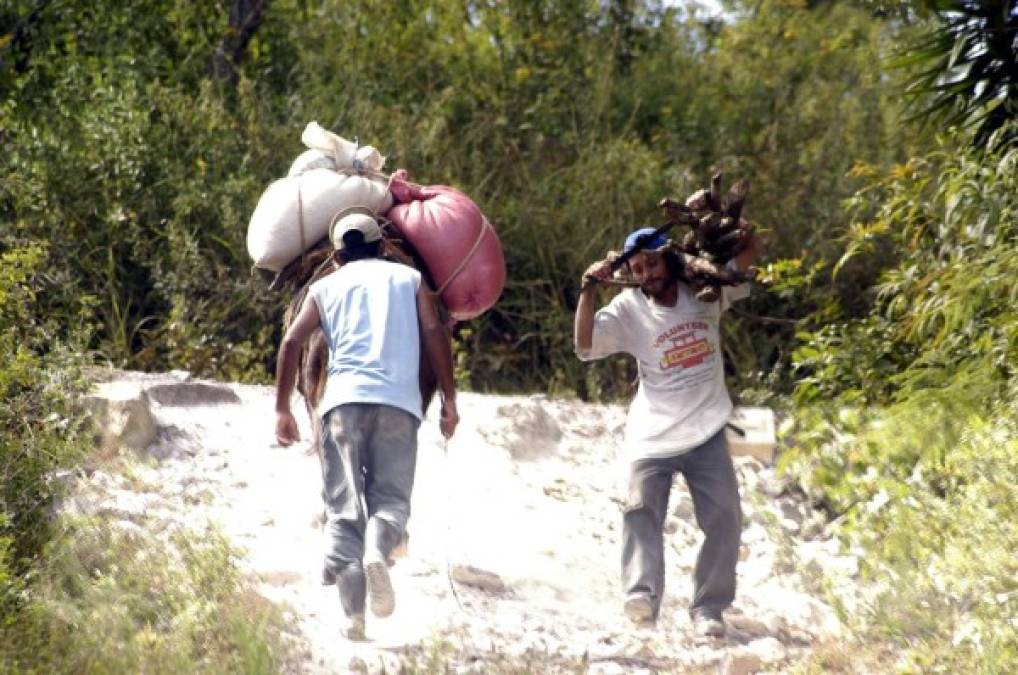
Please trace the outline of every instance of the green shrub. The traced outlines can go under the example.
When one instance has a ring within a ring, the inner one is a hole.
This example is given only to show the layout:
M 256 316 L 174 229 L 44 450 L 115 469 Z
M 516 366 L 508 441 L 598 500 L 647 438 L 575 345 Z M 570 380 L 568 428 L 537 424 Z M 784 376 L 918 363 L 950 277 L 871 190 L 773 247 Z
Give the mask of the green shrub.
M 0 409 L 0 671 L 29 673 L 214 672 L 277 672 L 284 653 L 279 642 L 280 626 L 274 609 L 252 591 L 237 573 L 233 553 L 219 535 L 178 534 L 163 543 L 149 535 L 117 530 L 102 520 L 73 523 L 57 515 L 57 504 L 65 490 L 65 477 L 74 475 L 92 447 L 92 431 L 77 401 L 88 385 L 81 373 L 82 345 L 88 342 L 88 322 L 76 315 L 39 315 L 36 311 L 40 298 L 53 290 L 45 245 L 29 244 L 19 248 L 0 249 L 0 397 L 5 403 Z
M 808 492 L 842 519 L 845 542 L 863 554 L 863 572 L 876 593 L 849 618 L 859 637 L 903 652 L 900 668 L 906 672 L 1013 672 L 1018 666 L 1016 567 L 1012 554 L 1018 544 L 1018 504 L 1012 487 L 1018 476 L 1018 386 L 1014 375 L 1018 357 L 1018 284 L 1018 147 L 996 151 L 944 151 L 910 161 L 859 195 L 872 206 L 873 220 L 855 225 L 847 236 L 846 260 L 874 258 L 887 265 L 875 289 L 872 312 L 857 321 L 846 320 L 803 335 L 795 360 L 803 377 L 796 392 L 799 408 L 787 432 L 797 447 L 783 457 L 784 468 L 798 476 Z
M 277 673 L 288 656 L 281 639 L 282 623 L 277 609 L 254 592 L 249 582 L 240 577 L 235 562 L 235 553 L 217 532 L 175 532 L 165 541 L 142 529 L 128 530 L 102 519 L 89 520 L 62 521 L 68 528 L 47 549 L 46 561 L 37 567 L 34 581 L 26 594 L 29 602 L 16 625 L 0 630 L 0 660 L 17 672 L 60 673 Z
M 96 326 L 90 348 L 117 366 L 145 369 L 179 368 L 228 380 L 266 380 L 272 371 L 283 299 L 251 275 L 243 234 L 261 191 L 301 152 L 300 131 L 309 120 L 377 147 L 389 158 L 388 168 L 407 167 L 419 182 L 454 184 L 475 199 L 499 231 L 510 275 L 501 303 L 471 324 L 462 359 L 471 387 L 487 390 L 542 390 L 602 399 L 628 394 L 633 372 L 619 362 L 582 366 L 572 355 L 570 324 L 579 274 L 635 227 L 659 221 L 658 199 L 690 193 L 718 169 L 754 180 L 748 216 L 775 232 L 775 255 L 827 260 L 832 251 L 830 232 L 845 222 L 838 204 L 855 188 L 844 172 L 859 160 L 879 166 L 897 157 L 908 139 L 887 114 L 896 107 L 877 57 L 888 25 L 853 5 L 769 0 L 733 13 L 730 24 L 708 19 L 701 9 L 664 3 L 614 3 L 608 13 L 596 2 L 418 3 L 272 3 L 239 60 L 235 79 L 222 83 L 207 73 L 212 55 L 229 31 L 226 5 L 159 0 L 88 7 L 15 0 L 0 15 L 0 227 L 13 241 L 46 241 L 53 291 L 39 299 L 38 313 L 61 316 L 89 296 Z M 726 339 L 736 378 L 788 391 L 788 328 L 731 320 Z M 751 301 L 758 313 L 787 317 L 806 316 L 816 297 L 759 295 Z
M 0 249 L 0 399 L 5 402 L 0 408 L 0 542 L 0 584 L 20 584 L 20 577 L 34 561 L 50 538 L 51 512 L 54 501 L 60 494 L 61 484 L 55 477 L 58 470 L 73 467 L 84 455 L 90 441 L 89 430 L 82 413 L 76 406 L 76 396 L 86 385 L 77 368 L 81 360 L 74 347 L 82 343 L 87 336 L 87 326 L 78 315 L 62 318 L 36 315 L 36 302 L 49 289 L 44 266 L 46 251 L 43 245 L 31 244 L 19 249 Z M 0 594 L 9 601 L 15 591 L 5 587 Z M 70 344 L 58 339 L 59 334 L 69 336 Z M 4 612 L 13 610 L 11 604 L 4 602 Z
M 918 399 L 864 416 L 848 411 L 827 425 L 826 443 L 816 446 L 820 424 L 813 425 L 814 434 L 798 436 L 805 446 L 790 463 L 809 491 L 845 515 L 841 532 L 845 546 L 862 553 L 859 606 L 845 609 L 844 619 L 869 657 L 889 647 L 899 652 L 898 667 L 904 672 L 969 672 L 992 673 L 1013 672 L 1018 665 L 1018 586 L 1018 566 L 1012 553 L 1018 546 L 1018 499 L 1013 489 L 1018 472 L 1018 393 L 1012 389 L 1002 402 L 991 405 Z

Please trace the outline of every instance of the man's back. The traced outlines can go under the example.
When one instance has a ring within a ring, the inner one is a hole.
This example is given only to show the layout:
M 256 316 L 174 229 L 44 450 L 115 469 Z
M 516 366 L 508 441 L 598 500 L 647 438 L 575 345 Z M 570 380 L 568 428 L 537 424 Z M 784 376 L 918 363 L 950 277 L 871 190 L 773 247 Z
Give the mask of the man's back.
M 420 344 L 416 295 L 420 286 L 421 274 L 407 266 L 374 258 L 349 262 L 337 271 L 312 285 L 308 293 L 316 304 L 329 348 L 328 382 L 318 411 L 321 416 L 337 405 L 348 403 L 382 403 L 403 409 L 417 417 L 422 418 L 422 405 L 419 384 Z

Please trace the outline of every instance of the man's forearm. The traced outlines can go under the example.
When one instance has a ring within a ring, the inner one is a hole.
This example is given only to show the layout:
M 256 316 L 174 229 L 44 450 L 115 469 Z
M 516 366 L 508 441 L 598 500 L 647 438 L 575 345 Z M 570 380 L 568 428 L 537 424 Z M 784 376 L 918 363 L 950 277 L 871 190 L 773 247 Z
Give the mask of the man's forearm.
M 426 351 L 438 381 L 439 388 L 442 393 L 443 399 L 455 399 L 455 382 L 450 342 L 446 332 L 440 325 L 426 326 L 422 329 Z
M 591 287 L 581 292 L 576 309 L 574 324 L 574 346 L 576 350 L 589 350 L 592 345 L 592 340 L 594 309 L 594 297 L 595 289 Z
M 299 354 L 299 345 L 292 340 L 284 338 L 281 344 L 277 362 L 276 381 L 277 392 L 276 401 L 276 412 L 288 412 L 290 408 L 290 401 L 295 384 L 297 366 Z

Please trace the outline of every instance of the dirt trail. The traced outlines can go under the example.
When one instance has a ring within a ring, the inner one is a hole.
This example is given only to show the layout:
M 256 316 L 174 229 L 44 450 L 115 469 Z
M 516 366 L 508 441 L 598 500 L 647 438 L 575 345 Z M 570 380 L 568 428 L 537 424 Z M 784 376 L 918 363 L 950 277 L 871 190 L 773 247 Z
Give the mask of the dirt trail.
M 726 639 L 699 643 L 692 639 L 687 613 L 691 573 L 699 540 L 688 493 L 680 479 L 673 490 L 667 527 L 668 588 L 661 619 L 654 629 L 635 629 L 622 618 L 618 577 L 620 514 L 625 468 L 616 455 L 624 418 L 624 408 L 549 400 L 543 396 L 514 397 L 461 394 L 461 427 L 447 448 L 440 438 L 434 414 L 422 424 L 408 554 L 392 569 L 398 609 L 388 620 L 368 619 L 368 642 L 352 644 L 338 635 L 339 604 L 335 588 L 320 586 L 322 540 L 318 458 L 308 452 L 308 421 L 299 414 L 303 441 L 286 449 L 274 444 L 273 390 L 269 387 L 187 381 L 183 377 L 120 375 L 153 395 L 146 396 L 158 433 L 146 452 L 159 460 L 142 464 L 131 482 L 99 470 L 90 475 L 87 491 L 101 491 L 103 509 L 129 519 L 132 511 L 190 527 L 214 522 L 246 553 L 242 563 L 266 598 L 284 604 L 302 655 L 301 673 L 398 672 L 401 662 L 422 665 L 440 653 L 454 672 L 491 672 L 513 663 L 534 672 L 685 672 L 721 668 L 723 673 L 781 671 L 820 641 L 837 638 L 839 627 L 832 609 L 807 589 L 820 567 L 850 577 L 855 567 L 823 532 L 822 521 L 756 460 L 736 457 L 745 515 L 737 600 L 727 615 L 731 629 Z

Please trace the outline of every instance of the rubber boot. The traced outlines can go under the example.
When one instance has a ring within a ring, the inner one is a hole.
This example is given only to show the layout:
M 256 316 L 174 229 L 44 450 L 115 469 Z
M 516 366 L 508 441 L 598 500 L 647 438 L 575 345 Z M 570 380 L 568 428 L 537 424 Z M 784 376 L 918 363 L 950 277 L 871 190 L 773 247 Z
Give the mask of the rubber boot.
M 352 564 L 347 566 L 336 575 L 336 583 L 338 588 L 341 604 L 344 614 L 348 617 L 359 615 L 363 616 L 365 612 L 366 582 L 364 570 L 360 564 Z
M 364 543 L 365 549 L 364 560 L 382 560 L 391 564 L 392 553 L 401 542 L 402 537 L 395 527 L 382 518 L 372 517 L 367 523 L 364 536 Z

